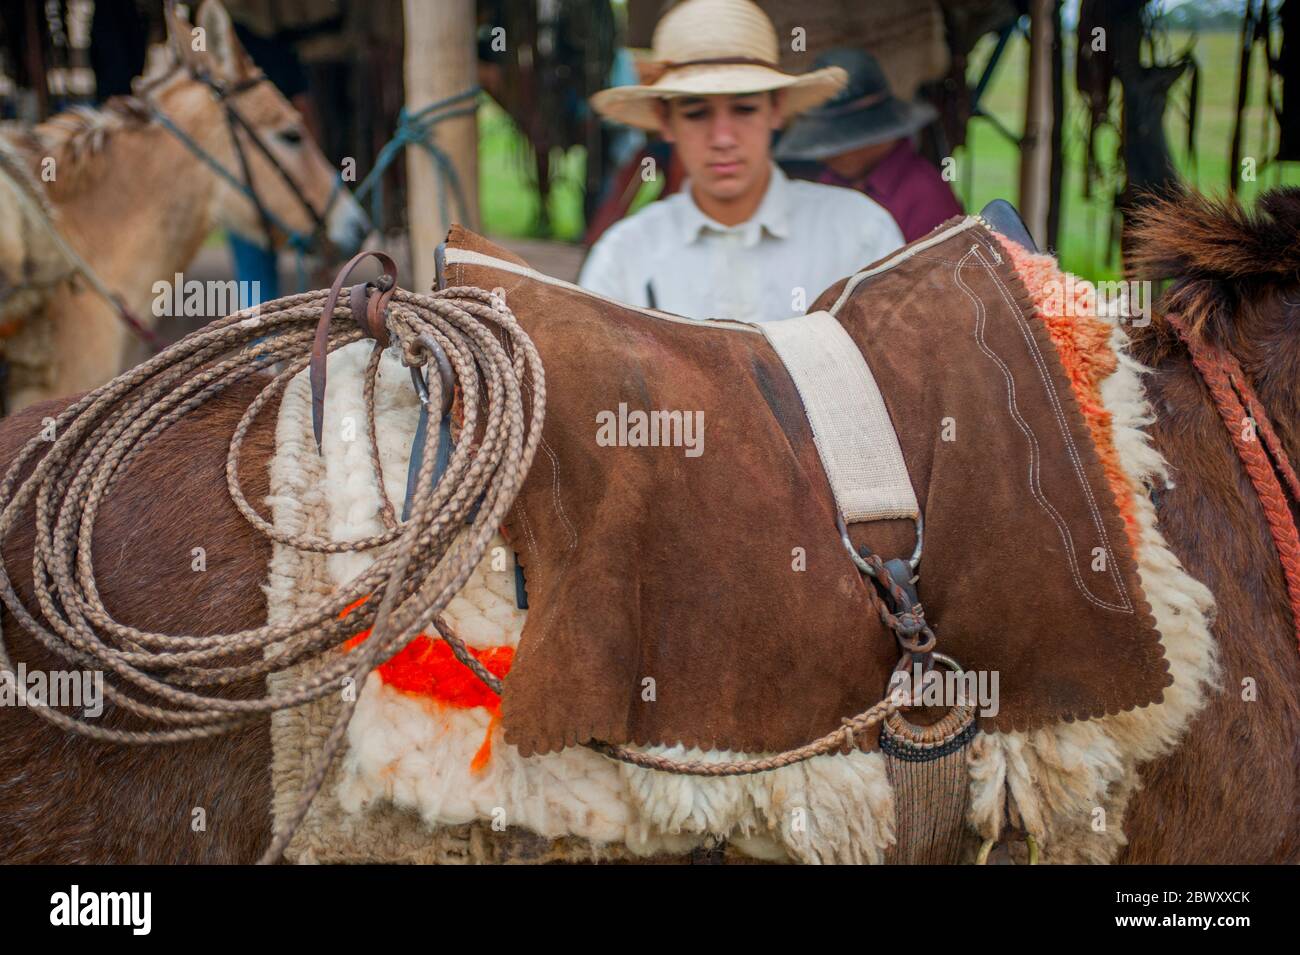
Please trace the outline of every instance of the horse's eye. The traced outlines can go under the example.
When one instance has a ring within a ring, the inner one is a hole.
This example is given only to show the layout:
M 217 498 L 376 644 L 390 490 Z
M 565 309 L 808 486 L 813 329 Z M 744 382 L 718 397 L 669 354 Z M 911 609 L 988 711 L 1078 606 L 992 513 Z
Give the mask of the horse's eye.
M 292 127 L 276 131 L 276 136 L 284 143 L 291 146 L 297 146 L 301 144 L 303 140 L 303 135 L 302 130 Z

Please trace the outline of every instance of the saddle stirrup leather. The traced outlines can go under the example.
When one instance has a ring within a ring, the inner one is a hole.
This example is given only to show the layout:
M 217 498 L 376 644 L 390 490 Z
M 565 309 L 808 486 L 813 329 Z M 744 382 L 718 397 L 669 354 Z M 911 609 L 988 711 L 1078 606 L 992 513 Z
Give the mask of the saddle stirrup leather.
M 894 427 L 876 380 L 859 347 L 833 314 L 824 311 L 758 325 L 790 375 L 802 402 L 836 506 L 837 533 L 861 575 L 871 604 L 897 639 L 901 655 L 884 694 L 891 699 L 911 680 L 909 692 L 898 697 L 905 707 L 919 707 L 927 689 L 939 679 L 936 662 L 961 678 L 961 666 L 953 659 L 936 653 L 937 638 L 927 622 L 915 584 L 924 547 L 924 522 Z M 963 697 L 938 720 L 922 726 L 906 717 L 901 708 L 885 719 L 880 728 L 880 747 L 895 795 L 897 842 L 889 851 L 892 861 L 906 863 L 956 862 L 961 849 L 969 786 L 964 750 L 976 730 L 974 707 Z M 849 523 L 898 518 L 912 519 L 916 529 L 916 541 L 910 557 L 885 559 L 873 552 L 859 553 L 848 534 Z

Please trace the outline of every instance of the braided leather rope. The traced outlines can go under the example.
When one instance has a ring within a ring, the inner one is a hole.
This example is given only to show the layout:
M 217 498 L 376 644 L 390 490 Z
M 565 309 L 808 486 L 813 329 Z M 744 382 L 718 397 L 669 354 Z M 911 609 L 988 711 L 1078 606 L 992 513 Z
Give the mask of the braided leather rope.
M 1292 613 L 1295 636 L 1300 646 L 1300 537 L 1286 493 L 1278 479 L 1280 473 L 1293 500 L 1300 503 L 1300 481 L 1264 408 L 1237 359 L 1227 349 L 1212 346 L 1190 332 L 1181 316 L 1171 313 L 1165 317 L 1187 347 L 1195 367 L 1204 381 L 1260 502 L 1281 564 Z M 1245 425 L 1249 419 L 1263 442 L 1247 435 Z
M 0 541 L 22 520 L 28 504 L 36 505 L 32 566 L 36 611 L 25 606 L 0 555 L 0 597 L 26 631 L 57 656 L 84 669 L 107 671 L 104 692 L 115 705 L 141 719 L 146 729 L 110 729 L 45 706 L 30 707 L 39 717 L 65 730 L 102 741 L 129 744 L 171 743 L 206 738 L 234 730 L 274 710 L 294 707 L 364 682 L 366 675 L 429 627 L 477 566 L 521 487 L 540 441 L 546 388 L 539 354 L 500 297 L 476 288 L 455 288 L 425 296 L 397 290 L 386 323 L 407 364 L 420 367 L 432 357 L 424 340 L 436 341 L 450 359 L 465 397 L 465 426 L 441 480 L 434 482 L 435 449 L 427 444 L 409 520 L 366 540 L 346 542 L 299 538 L 278 532 L 248 504 L 238 486 L 239 450 L 256 415 L 308 364 L 308 354 L 327 293 L 319 291 L 283 298 L 216 321 L 70 405 L 53 420 L 53 441 L 38 433 L 22 447 L 0 483 Z M 91 553 L 96 522 L 105 500 L 143 449 L 194 409 L 235 383 L 283 362 L 248 408 L 233 434 L 226 468 L 231 497 L 252 525 L 273 540 L 301 549 L 331 554 L 386 546 L 371 567 L 296 621 L 218 635 L 175 635 L 143 631 L 114 621 L 99 595 Z M 342 693 L 344 704 L 294 812 L 276 834 L 261 861 L 277 861 L 305 814 L 341 747 L 358 693 Z M 251 699 L 225 699 L 222 687 L 289 669 L 311 659 L 322 664 L 287 690 Z M 328 326 L 330 351 L 363 337 L 343 305 Z M 459 641 L 446 635 L 455 655 L 482 678 L 492 678 Z M 349 654 L 334 652 L 356 632 L 369 628 L 372 636 Z M 481 381 L 487 390 L 483 438 L 475 444 Z M 520 385 L 527 374 L 534 392 L 531 415 L 525 415 Z M 0 668 L 15 670 L 0 631 Z M 381 597 L 364 603 L 341 621 L 340 610 L 371 594 Z M 441 398 L 439 375 L 430 375 L 432 401 Z

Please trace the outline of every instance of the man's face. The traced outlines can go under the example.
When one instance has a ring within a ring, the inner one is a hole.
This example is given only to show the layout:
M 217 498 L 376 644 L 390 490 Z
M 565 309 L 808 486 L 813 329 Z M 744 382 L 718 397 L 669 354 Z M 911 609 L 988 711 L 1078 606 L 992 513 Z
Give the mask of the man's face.
M 769 165 L 771 133 L 781 125 L 780 105 L 773 93 L 742 94 L 672 99 L 660 105 L 660 122 L 664 137 L 675 146 L 695 187 L 716 200 L 725 202 L 746 195 L 764 181 Z

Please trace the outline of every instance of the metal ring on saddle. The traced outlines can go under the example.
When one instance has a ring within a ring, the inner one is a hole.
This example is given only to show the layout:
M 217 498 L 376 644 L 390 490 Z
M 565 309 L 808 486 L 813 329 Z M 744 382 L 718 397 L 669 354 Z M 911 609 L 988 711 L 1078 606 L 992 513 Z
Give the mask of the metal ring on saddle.
M 863 559 L 850 539 L 846 522 L 842 514 L 837 514 L 837 527 L 840 533 L 842 542 L 848 551 L 858 569 L 864 574 L 871 577 L 876 577 L 875 570 Z M 922 556 L 924 539 L 924 520 L 919 511 L 914 521 L 916 532 L 914 551 L 908 559 L 908 565 L 914 575 L 917 570 Z
M 936 663 L 942 664 L 950 669 L 959 677 L 964 674 L 964 670 L 959 663 L 952 656 L 934 651 L 931 655 L 931 659 Z M 907 667 L 908 661 L 906 657 L 902 657 L 896 665 L 893 672 L 905 671 Z M 915 706 L 919 704 L 907 704 Z
M 899 615 L 900 623 L 905 623 L 904 617 L 919 619 L 919 625 L 910 634 L 904 626 L 900 626 L 896 632 L 896 638 L 901 647 L 909 654 L 929 654 L 933 652 L 937 643 L 937 637 L 932 630 L 924 623 L 923 618 L 915 618 L 912 614 Z M 923 635 L 925 639 L 917 639 Z
M 957 751 L 968 743 L 976 731 L 974 702 L 962 701 L 953 705 L 945 716 L 933 724 L 922 726 L 909 720 L 900 709 L 890 714 L 883 723 L 880 736 L 880 748 L 887 754 L 908 762 L 928 762 Z M 945 654 L 933 653 L 931 659 L 949 668 L 959 677 L 965 672 L 955 659 Z M 913 687 L 912 706 L 923 705 L 915 701 L 920 687 Z M 905 656 L 894 672 L 906 667 L 909 658 Z M 894 694 L 898 690 L 891 686 L 889 692 Z

